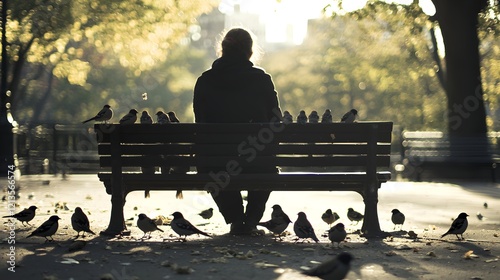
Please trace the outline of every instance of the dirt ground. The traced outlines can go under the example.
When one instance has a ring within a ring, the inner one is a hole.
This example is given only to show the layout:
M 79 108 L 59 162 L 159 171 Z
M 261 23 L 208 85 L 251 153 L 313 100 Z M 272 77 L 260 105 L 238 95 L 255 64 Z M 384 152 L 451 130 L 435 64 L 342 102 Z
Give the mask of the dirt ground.
M 288 235 L 276 242 L 267 231 L 265 236 L 234 237 L 227 234 L 229 226 L 225 224 L 210 196 L 203 192 L 184 191 L 184 200 L 175 199 L 175 192 L 151 192 L 151 198 L 146 199 L 141 191 L 128 194 L 124 212 L 131 235 L 112 239 L 98 235 L 88 235 L 75 241 L 76 232 L 72 229 L 70 219 L 75 207 L 80 206 L 90 219 L 91 229 L 98 233 L 108 226 L 111 205 L 110 199 L 96 175 L 71 175 L 64 179 L 50 175 L 17 177 L 16 184 L 18 198 L 14 201 L 2 200 L 2 216 L 8 213 L 9 203 L 17 203 L 16 212 L 33 205 L 38 207 L 36 217 L 31 221 L 32 227 L 15 224 L 15 230 L 11 231 L 8 218 L 3 219 L 0 235 L 1 243 L 0 279 L 315 279 L 301 274 L 304 269 L 310 268 L 345 251 L 355 256 L 347 279 L 499 279 L 500 239 L 500 184 L 480 182 L 440 183 L 389 182 L 382 185 L 379 194 L 379 217 L 381 228 L 393 236 L 382 240 L 366 240 L 357 233 L 362 224 L 352 225 L 346 216 L 348 206 L 363 212 L 363 202 L 358 194 L 351 192 L 272 192 L 264 219 L 270 218 L 272 204 L 279 204 L 294 222 L 299 211 L 305 212 L 320 239 L 319 243 L 295 243 L 292 224 L 287 228 Z M 144 213 L 151 217 L 163 216 L 168 218 L 174 211 L 179 211 L 198 228 L 211 234 L 211 238 L 200 236 L 189 236 L 186 242 L 179 242 L 176 235 L 168 225 L 159 226 L 164 232 L 155 231 L 150 239 L 140 240 L 143 234 L 136 226 L 137 214 Z M 338 213 L 341 221 L 347 226 L 348 238 L 339 248 L 333 247 L 325 235 L 328 225 L 321 220 L 321 214 L 329 208 Z M 42 237 L 25 238 L 29 233 L 55 213 L 61 218 L 54 242 L 46 243 Z M 461 211 L 469 214 L 469 226 L 464 235 L 466 241 L 458 241 L 454 235 L 440 238 Z M 392 208 L 397 208 L 407 216 L 402 231 L 395 231 L 390 218 Z M 197 213 L 210 207 L 215 208 L 214 215 L 210 220 L 204 220 Z M 1 186 L 6 196 L 7 180 L 1 180 Z M 408 231 L 416 232 L 417 239 L 409 238 Z

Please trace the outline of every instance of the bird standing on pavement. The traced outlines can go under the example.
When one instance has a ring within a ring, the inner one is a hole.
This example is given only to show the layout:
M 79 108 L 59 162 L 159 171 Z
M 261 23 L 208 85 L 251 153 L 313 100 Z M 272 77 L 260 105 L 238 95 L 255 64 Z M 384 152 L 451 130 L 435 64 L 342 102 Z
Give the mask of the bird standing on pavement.
M 347 235 L 344 224 L 343 223 L 339 223 L 332 227 L 331 227 L 329 231 L 328 232 L 328 237 L 330 241 L 334 244 L 337 243 L 339 248 L 340 248 L 340 242 L 344 241 Z
M 160 124 L 166 124 L 170 123 L 170 119 L 169 116 L 162 111 L 161 110 L 156 113 L 157 119 L 157 123 Z
M 126 125 L 133 124 L 136 122 L 137 118 L 137 110 L 133 109 L 131 109 L 127 114 L 120 119 L 119 123 L 123 125 Z
M 348 208 L 348 212 L 347 215 L 348 219 L 352 222 L 356 222 L 356 226 L 364 217 L 362 214 L 354 210 L 352 209 L 354 208 Z
M 452 224 L 449 230 L 440 237 L 442 238 L 449 234 L 455 234 L 460 241 L 459 235 L 458 237 L 459 233 L 461 235 L 461 239 L 464 240 L 463 234 L 467 228 L 468 226 L 468 222 L 467 218 L 469 215 L 463 212 L 459 214 L 459 215 L 452 223 Z
M 305 239 L 309 238 L 313 239 L 317 244 L 319 241 L 310 222 L 309 222 L 305 213 L 303 212 L 298 212 L 298 217 L 294 224 L 294 231 L 298 239 Z
M 299 113 L 298 117 L 297 115 L 297 123 L 304 124 L 308 123 L 307 122 L 307 116 L 304 110 L 302 110 Z
M 172 231 L 173 229 L 180 237 L 184 236 L 184 240 L 185 242 L 188 235 L 196 234 L 200 234 L 205 236 L 210 237 L 210 235 L 198 229 L 194 226 L 187 220 L 186 220 L 180 212 L 175 212 L 172 214 L 174 218 L 171 222 Z
M 318 277 L 322 279 L 335 280 L 344 279 L 348 273 L 350 269 L 350 264 L 353 258 L 352 254 L 345 252 L 341 252 L 337 257 L 322 263 L 316 267 L 309 270 L 302 272 L 305 274 L 310 276 L 314 276 Z
M 29 235 L 28 234 L 27 238 L 34 236 L 44 237 L 47 240 L 44 242 L 50 242 L 54 240 L 51 236 L 55 234 L 58 228 L 58 220 L 60 220 L 60 218 L 56 215 L 52 215 L 51 217 Z M 51 239 L 48 239 L 48 237 L 51 237 Z
M 321 217 L 323 221 L 329 225 L 329 226 L 334 223 L 334 222 L 340 218 L 338 214 L 336 212 L 332 212 L 332 210 L 331 209 L 327 209 L 322 215 Z
M 351 110 L 344 114 L 342 118 L 341 117 L 341 122 L 348 123 L 353 123 L 357 117 L 358 111 L 354 109 L 351 109 Z
M 330 109 L 326 109 L 323 115 L 322 114 L 321 123 L 332 123 L 332 118 L 331 111 Z
M 199 213 L 198 215 L 199 215 L 204 219 L 210 219 L 213 215 L 213 208 L 209 208 L 209 209 L 204 210 Z
M 143 124 L 152 124 L 153 122 L 153 121 L 151 117 L 147 111 L 145 110 L 143 110 L 140 119 L 140 123 Z
M 31 226 L 29 223 L 35 216 L 35 210 L 38 209 L 36 206 L 31 206 L 28 208 L 26 208 L 19 212 L 12 215 L 4 216 L 2 217 L 5 218 L 14 218 L 21 222 L 25 227 L 24 223 L 25 223 Z
M 319 118 L 320 118 L 317 112 L 318 111 L 313 110 L 308 117 L 309 123 L 317 123 L 319 122 Z
M 175 123 L 180 123 L 180 121 L 177 117 L 174 111 L 171 111 L 167 113 L 168 116 L 170 120 L 170 122 Z
M 106 122 L 111 119 L 113 115 L 113 111 L 110 107 L 110 106 L 106 104 L 103 107 L 95 116 L 89 119 L 82 122 L 82 123 L 86 123 L 93 120 L 96 121 L 102 121 Z
M 71 217 L 71 221 L 72 227 L 76 232 L 77 230 L 77 235 L 75 239 L 79 237 L 79 232 L 83 231 L 82 237 L 84 237 L 85 232 L 95 235 L 95 233 L 89 228 L 90 226 L 89 220 L 85 213 L 84 213 L 80 207 L 76 207 L 74 212 Z
M 273 210 L 271 214 L 271 220 L 265 222 L 261 222 L 257 224 L 257 225 L 265 227 L 275 235 L 278 237 L 285 231 L 288 226 L 292 221 L 290 220 L 288 216 L 282 209 L 280 205 L 276 204 L 272 206 Z
M 162 232 L 164 231 L 158 227 L 155 222 L 146 215 L 142 213 L 138 215 L 137 226 L 140 230 L 144 232 L 144 235 L 140 239 L 144 239 L 149 232 L 148 238 L 149 237 L 151 237 L 151 232 L 158 230 Z
M 405 221 L 405 215 L 397 209 L 394 209 L 390 212 L 392 212 L 391 220 L 394 224 L 394 230 L 395 230 L 397 225 L 400 225 L 400 229 L 402 229 L 402 227 Z
M 284 111 L 283 114 L 283 122 L 284 124 L 288 124 L 293 123 L 293 116 L 288 112 L 290 111 Z

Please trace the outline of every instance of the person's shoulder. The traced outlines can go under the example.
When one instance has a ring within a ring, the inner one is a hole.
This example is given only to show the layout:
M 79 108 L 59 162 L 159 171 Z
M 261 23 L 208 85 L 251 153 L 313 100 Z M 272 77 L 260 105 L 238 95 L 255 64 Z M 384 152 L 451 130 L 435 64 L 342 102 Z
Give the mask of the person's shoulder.
M 267 71 L 263 68 L 258 66 L 255 66 L 255 65 L 251 67 L 252 71 L 253 71 L 260 74 L 268 76 L 270 76 L 270 74 L 266 72 Z

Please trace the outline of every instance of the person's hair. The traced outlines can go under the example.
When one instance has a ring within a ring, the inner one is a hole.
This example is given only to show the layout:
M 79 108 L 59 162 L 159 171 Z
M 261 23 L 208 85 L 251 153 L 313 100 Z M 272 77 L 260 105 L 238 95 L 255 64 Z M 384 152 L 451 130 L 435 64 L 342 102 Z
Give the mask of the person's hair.
M 221 41 L 218 45 L 220 49 L 219 48 L 218 52 L 220 56 L 238 56 L 243 57 L 257 63 L 261 55 L 261 51 L 260 48 L 256 42 L 256 38 L 251 31 L 248 31 L 242 28 L 233 28 L 226 32 Z

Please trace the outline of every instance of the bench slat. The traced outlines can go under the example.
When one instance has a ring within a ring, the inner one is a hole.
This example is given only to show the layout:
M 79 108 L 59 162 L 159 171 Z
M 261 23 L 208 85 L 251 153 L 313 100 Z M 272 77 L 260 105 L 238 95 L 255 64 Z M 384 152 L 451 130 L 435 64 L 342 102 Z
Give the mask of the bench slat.
M 160 143 L 158 144 L 134 144 L 121 146 L 121 153 L 125 155 L 157 155 L 196 154 L 202 152 L 206 155 L 233 155 L 239 153 L 238 144 L 168 144 Z M 303 144 L 299 145 L 289 144 L 280 144 L 267 147 L 266 151 L 272 154 L 286 154 L 321 155 L 341 155 L 366 154 L 368 149 L 366 144 Z M 111 151 L 110 145 L 101 143 L 98 147 L 98 153 L 101 155 L 110 155 Z M 390 154 L 390 144 L 382 144 L 377 146 L 377 154 Z
M 156 166 L 168 165 L 171 166 L 201 166 L 205 167 L 222 166 L 226 166 L 229 162 L 238 164 L 239 166 L 252 167 L 272 166 L 319 167 L 340 166 L 349 167 L 366 167 L 367 157 L 363 155 L 356 156 L 317 157 L 287 157 L 257 156 L 248 161 L 248 157 L 214 156 L 198 156 L 194 157 L 186 156 L 167 156 L 163 157 L 159 156 L 145 156 L 121 157 L 121 165 L 125 167 Z M 381 167 L 389 165 L 390 159 L 390 154 L 383 156 L 377 156 L 377 166 Z M 100 158 L 100 167 L 111 167 L 112 163 L 111 157 L 103 157 Z

